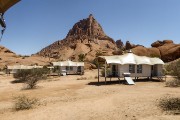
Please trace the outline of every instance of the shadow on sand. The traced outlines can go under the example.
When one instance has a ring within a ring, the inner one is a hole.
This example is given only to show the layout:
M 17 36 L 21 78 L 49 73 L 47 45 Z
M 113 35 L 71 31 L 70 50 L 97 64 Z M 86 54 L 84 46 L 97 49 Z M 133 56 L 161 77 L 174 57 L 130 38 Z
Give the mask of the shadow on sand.
M 121 81 L 117 80 L 114 80 L 110 81 L 105 81 L 107 82 L 103 81 L 97 82 L 99 81 L 95 82 L 90 82 L 86 85 L 93 85 L 97 86 L 106 85 L 110 85 L 121 84 L 128 85 L 126 81 L 127 80 L 119 80 Z M 136 80 L 134 79 L 132 80 L 136 83 L 141 82 L 162 82 L 160 80 L 156 79 L 149 79 L 145 78 L 147 79 L 140 79 Z

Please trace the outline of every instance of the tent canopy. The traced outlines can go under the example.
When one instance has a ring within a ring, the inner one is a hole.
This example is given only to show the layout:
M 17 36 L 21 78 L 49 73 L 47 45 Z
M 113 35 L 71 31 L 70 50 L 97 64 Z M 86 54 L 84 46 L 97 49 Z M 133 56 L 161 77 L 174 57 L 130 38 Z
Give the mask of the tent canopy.
M 43 66 L 35 66 L 37 65 L 31 66 L 19 65 L 15 65 L 13 66 L 7 66 L 7 69 L 28 69 L 39 68 L 43 68 Z
M 75 62 L 68 60 L 67 61 L 53 62 L 52 61 L 53 65 L 54 66 L 84 66 L 84 62 Z
M 0 0 L 0 13 L 4 14 L 9 8 L 21 0 Z
M 157 58 L 152 58 L 144 56 L 138 56 L 132 53 L 127 53 L 123 55 L 120 55 L 116 56 L 118 55 L 112 56 L 98 56 L 101 58 L 105 59 L 108 65 L 110 63 L 123 64 L 121 65 L 126 64 L 146 64 L 151 65 L 160 64 L 164 64 L 164 63 L 161 59 Z

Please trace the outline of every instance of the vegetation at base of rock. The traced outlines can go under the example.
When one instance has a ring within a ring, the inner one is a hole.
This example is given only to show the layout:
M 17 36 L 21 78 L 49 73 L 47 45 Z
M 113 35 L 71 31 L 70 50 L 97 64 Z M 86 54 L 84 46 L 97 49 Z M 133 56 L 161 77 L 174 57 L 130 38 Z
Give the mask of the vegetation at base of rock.
M 176 113 L 180 114 L 180 97 L 173 97 L 168 96 L 161 98 L 159 101 L 159 102 L 158 106 L 164 111 L 169 112 Z
M 101 72 L 102 77 L 105 77 L 105 68 L 103 68 Z M 106 70 L 106 75 L 107 77 L 110 73 L 110 69 L 108 67 Z
M 13 98 L 14 102 L 14 108 L 16 111 L 23 110 L 31 109 L 32 108 L 36 105 L 37 105 L 38 101 L 38 99 L 34 98 L 30 98 L 24 95 L 21 95 Z
M 78 57 L 78 61 L 80 62 L 84 62 L 86 55 L 87 54 L 79 54 Z
M 180 59 L 178 59 L 178 60 L 169 64 L 165 66 L 164 73 L 164 74 L 168 75 L 172 75 L 175 76 L 174 80 L 170 81 L 168 81 L 166 82 L 166 86 L 171 87 L 176 87 L 180 86 Z
M 48 70 L 45 68 L 41 69 L 32 69 L 22 70 L 18 70 L 17 73 L 14 74 L 14 78 L 15 78 L 19 79 L 15 81 L 18 82 L 23 82 L 28 86 L 25 88 L 30 89 L 35 88 L 36 84 L 37 84 L 38 80 L 43 79 L 45 79 L 47 76 Z

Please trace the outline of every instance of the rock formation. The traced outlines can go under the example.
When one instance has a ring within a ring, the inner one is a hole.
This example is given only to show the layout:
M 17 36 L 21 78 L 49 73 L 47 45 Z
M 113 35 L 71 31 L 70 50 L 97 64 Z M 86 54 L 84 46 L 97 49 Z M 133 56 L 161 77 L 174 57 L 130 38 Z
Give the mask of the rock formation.
M 135 54 L 143 56 L 155 57 L 159 57 L 160 58 L 165 62 L 173 61 L 174 60 L 180 58 L 180 44 L 174 44 L 172 40 L 165 40 L 161 41 L 159 40 L 151 44 L 152 48 L 147 48 L 140 46 L 136 47 L 132 49 Z
M 81 54 L 87 54 L 85 60 L 86 61 L 94 61 L 92 60 L 96 57 L 96 53 L 99 52 L 103 53 L 106 55 L 112 55 L 112 52 L 117 49 L 116 45 L 113 39 L 106 35 L 103 30 L 101 26 L 95 19 L 92 15 L 91 13 L 88 18 L 78 21 L 80 22 L 75 23 L 73 27 L 69 31 L 65 39 L 57 41 L 50 45 L 46 47 L 36 54 L 38 55 L 51 58 L 54 58 L 58 60 L 65 60 L 69 59 L 77 61 L 78 59 L 78 55 Z
M 126 41 L 125 49 L 128 50 L 136 47 L 136 45 L 132 44 L 128 41 Z
M 76 40 L 81 40 L 81 42 L 85 42 L 85 40 L 89 40 L 86 42 L 97 42 L 97 40 L 111 40 L 109 41 L 114 42 L 113 39 L 106 35 L 103 30 L 101 26 L 95 19 L 91 13 L 87 19 L 85 19 L 81 20 L 74 25 L 72 29 L 70 29 L 66 37 L 66 39 L 73 39 L 73 41 Z
M 117 40 L 116 39 L 116 44 L 118 48 L 123 49 L 124 45 L 121 39 Z

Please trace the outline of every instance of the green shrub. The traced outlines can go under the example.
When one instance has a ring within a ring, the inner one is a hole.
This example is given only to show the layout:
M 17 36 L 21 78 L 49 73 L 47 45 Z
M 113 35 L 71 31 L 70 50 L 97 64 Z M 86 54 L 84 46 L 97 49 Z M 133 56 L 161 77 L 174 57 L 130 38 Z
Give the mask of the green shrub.
M 87 54 L 80 54 L 78 55 L 78 59 L 80 62 L 84 62 L 86 55 Z
M 20 110 L 30 109 L 33 108 L 34 105 L 37 105 L 38 101 L 38 99 L 34 98 L 30 98 L 24 95 L 19 95 L 21 96 L 14 97 L 14 106 L 15 110 L 19 111 Z
M 102 69 L 101 73 L 102 77 L 105 77 L 105 69 Z M 106 75 L 107 77 L 110 73 L 110 68 L 107 68 L 106 71 Z
M 25 70 L 18 70 L 17 73 L 14 74 L 14 78 L 16 78 L 19 80 L 17 81 L 16 82 L 20 81 L 18 82 L 25 82 L 23 83 L 27 84 L 27 88 L 30 89 L 35 88 L 36 85 L 38 80 L 43 79 L 45 79 L 47 76 L 48 71 L 45 69 L 29 69 Z
M 164 111 L 176 113 L 180 113 L 180 98 L 178 97 L 172 97 L 166 96 L 168 97 L 161 98 L 159 101 L 159 102 L 158 106 Z
M 166 86 L 171 87 L 176 87 L 180 86 L 180 59 L 167 65 L 165 65 L 165 68 L 164 73 L 167 75 L 172 75 L 176 77 L 175 79 L 171 81 L 167 81 L 166 84 Z
M 166 65 L 165 66 L 166 71 L 165 69 L 166 73 L 166 74 L 173 75 L 173 76 L 177 76 L 178 77 L 176 78 L 180 80 L 180 59 L 176 61 Z

